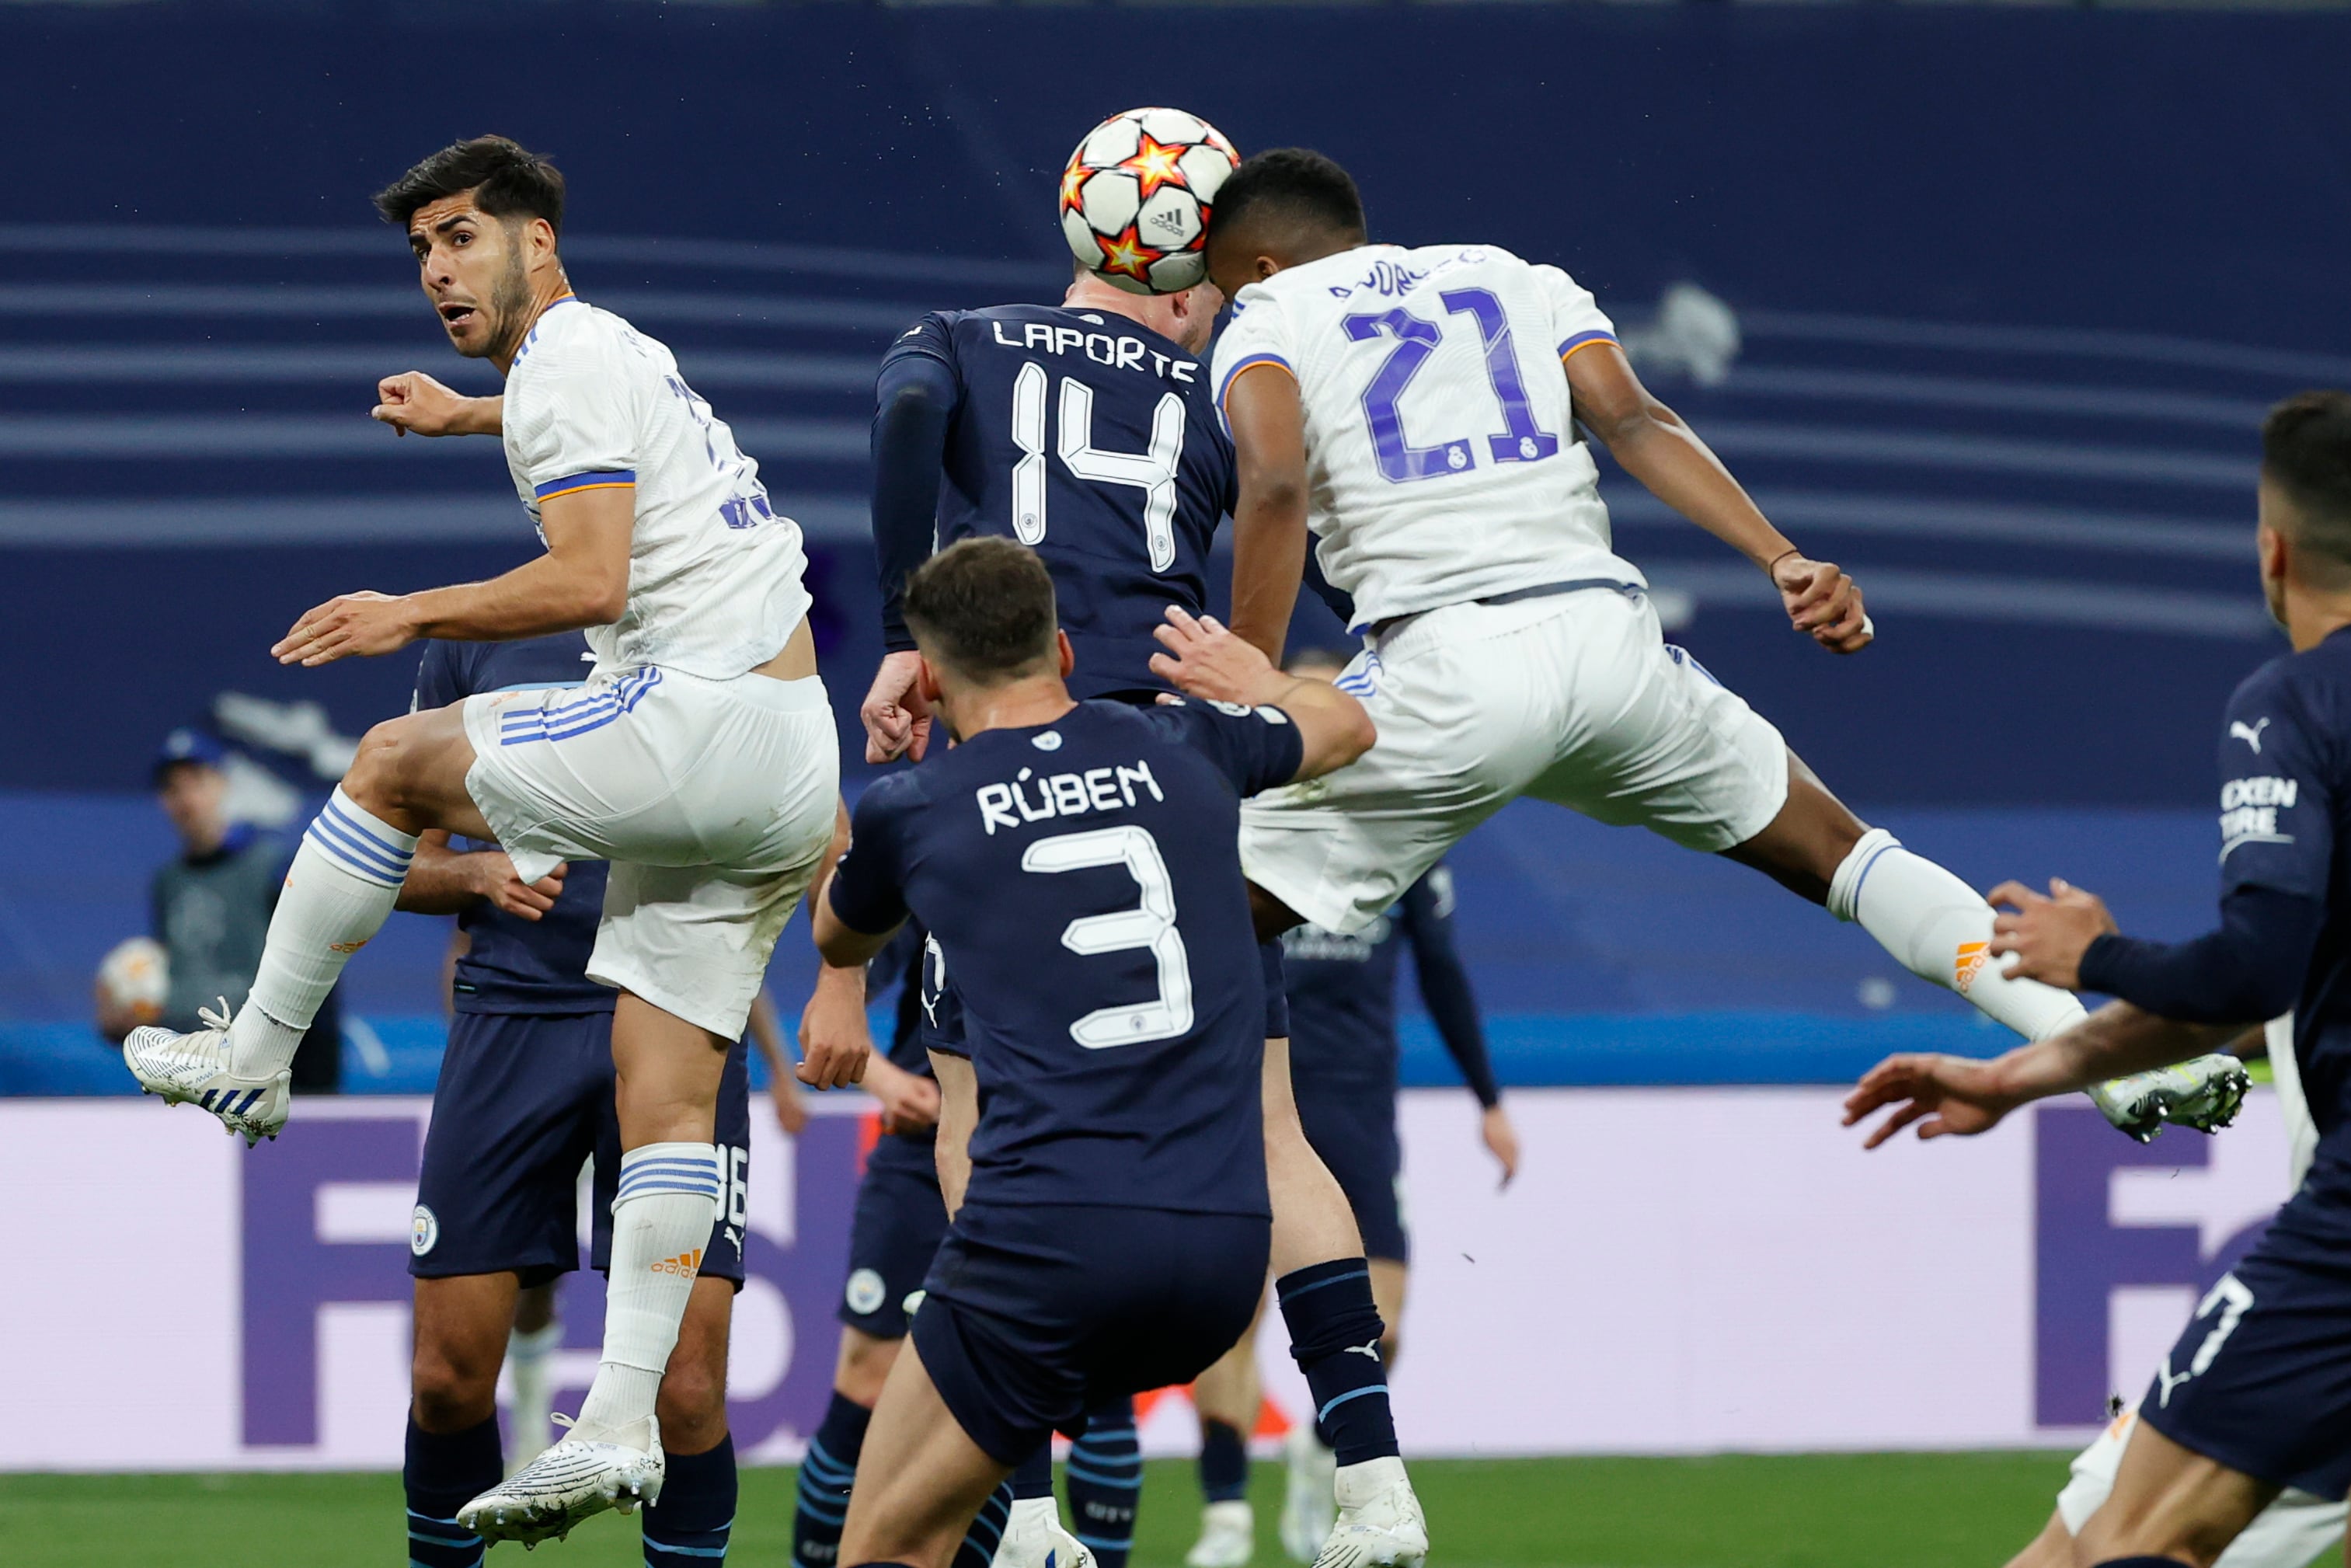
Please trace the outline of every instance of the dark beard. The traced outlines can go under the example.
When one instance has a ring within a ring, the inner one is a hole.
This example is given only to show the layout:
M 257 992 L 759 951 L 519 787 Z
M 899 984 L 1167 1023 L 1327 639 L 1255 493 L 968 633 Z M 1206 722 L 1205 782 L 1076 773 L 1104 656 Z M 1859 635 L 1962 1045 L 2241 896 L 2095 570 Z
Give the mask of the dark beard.
M 519 246 L 510 253 L 509 266 L 492 290 L 489 309 L 497 328 L 482 357 L 509 359 L 518 349 L 528 328 L 528 316 L 531 292 Z

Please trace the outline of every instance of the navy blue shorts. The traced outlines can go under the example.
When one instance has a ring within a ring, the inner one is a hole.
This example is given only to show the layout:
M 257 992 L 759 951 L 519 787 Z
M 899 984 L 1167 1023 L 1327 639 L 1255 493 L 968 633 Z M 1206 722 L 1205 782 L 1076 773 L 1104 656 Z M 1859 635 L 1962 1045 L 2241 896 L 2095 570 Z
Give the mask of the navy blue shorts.
M 453 1019 L 424 1147 L 412 1237 L 411 1275 L 430 1278 L 514 1271 L 531 1286 L 579 1268 L 577 1189 L 580 1167 L 594 1156 L 591 1266 L 602 1270 L 609 1263 L 611 1217 L 621 1155 L 611 1048 L 611 1014 L 550 1016 L 461 1013 Z M 744 1047 L 738 1042 L 730 1053 L 721 1084 L 716 1124 L 726 1180 L 726 1211 L 715 1225 L 701 1272 L 742 1281 L 741 1239 L 747 1194 L 749 1106 Z
M 2351 1210 L 2351 1193 L 2326 1194 L 2305 1186 L 2246 1259 L 2214 1286 L 2166 1359 L 2140 1406 L 2141 1419 L 2179 1445 L 2258 1479 L 2338 1500 L 2351 1485 L 2351 1249 L 2341 1217 Z M 2303 1230 L 2294 1223 L 2331 1208 L 2335 1223 Z M 2332 1232 L 2332 1244 L 2315 1239 Z
M 947 1228 L 946 1207 L 928 1145 L 911 1145 L 883 1134 L 856 1192 L 850 1241 L 850 1269 L 838 1321 L 876 1339 L 896 1340 L 907 1333 L 910 1299 L 917 1298 Z
M 1401 1192 L 1401 1155 L 1395 1094 L 1385 1086 L 1293 1077 L 1293 1091 L 1305 1136 L 1343 1190 L 1362 1234 L 1367 1257 L 1408 1262 L 1409 1245 Z
M 913 1343 L 950 1413 L 979 1447 L 1000 1463 L 1017 1466 L 1056 1429 L 1076 1436 L 1090 1408 L 1123 1396 L 1193 1381 L 1238 1339 L 1257 1309 L 1269 1261 L 1270 1224 L 1266 1218 L 1090 1206 L 967 1206 L 957 1215 L 925 1281 L 926 1294 L 913 1320 Z

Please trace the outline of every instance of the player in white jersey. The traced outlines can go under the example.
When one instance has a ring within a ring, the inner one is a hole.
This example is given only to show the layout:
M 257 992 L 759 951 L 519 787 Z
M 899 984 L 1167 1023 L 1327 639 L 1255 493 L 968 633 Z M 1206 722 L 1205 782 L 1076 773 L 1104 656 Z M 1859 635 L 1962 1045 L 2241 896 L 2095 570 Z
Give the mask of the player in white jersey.
M 1350 769 L 1250 801 L 1244 814 L 1243 866 L 1260 893 L 1260 925 L 1358 930 L 1387 908 L 1466 831 L 1523 794 L 1742 862 L 1868 930 L 1906 967 L 2035 1040 L 2084 1016 L 2070 993 L 2003 975 L 1988 956 L 1994 911 L 1960 880 L 1856 820 L 1788 749 L 1778 731 L 1682 652 L 1665 643 L 1641 573 L 1615 552 L 1582 423 L 1660 498 L 1747 555 L 1779 590 L 1795 627 L 1834 653 L 1858 652 L 1872 637 L 1859 590 L 1835 566 L 1806 558 L 1769 523 L 1698 437 L 1639 385 L 1593 298 L 1565 274 L 1489 246 L 1368 245 L 1360 199 L 1347 173 L 1321 154 L 1284 149 L 1249 159 L 1220 192 L 1207 246 L 1210 273 L 1235 309 L 1214 353 L 1213 380 L 1237 443 L 1240 496 L 1235 517 L 1234 631 L 1278 652 L 1293 608 L 1310 529 L 1326 578 L 1351 595 L 1366 646 L 1342 680 L 1374 714 L 1380 743 Z
M 528 884 L 570 859 L 612 862 L 590 977 L 620 989 L 612 1032 L 622 1143 L 603 1357 L 572 1434 L 457 1515 L 460 1524 L 489 1539 L 541 1540 L 604 1508 L 653 1501 L 664 1473 L 653 1406 L 726 1181 L 712 1138 L 720 1075 L 790 908 L 844 839 L 834 725 L 815 665 L 798 527 L 773 510 L 752 462 L 683 380 L 667 349 L 572 295 L 557 247 L 564 185 L 552 166 L 503 138 L 479 138 L 434 153 L 376 198 L 382 214 L 405 228 L 426 292 L 456 350 L 507 373 L 506 399 L 462 399 L 420 374 L 388 380 L 376 415 L 405 432 L 501 434 L 515 482 L 546 553 L 493 580 L 401 596 L 351 593 L 308 611 L 273 651 L 282 663 L 308 666 L 392 652 L 422 637 L 494 642 L 584 628 L 596 662 L 585 687 L 485 694 L 376 726 L 294 859 L 250 996 L 235 1019 L 191 1034 L 134 1031 L 125 1059 L 148 1092 L 200 1103 L 252 1141 L 274 1135 L 287 1115 L 287 1061 L 342 966 L 389 915 L 421 833 L 436 828 L 500 843 Z M 803 1080 L 825 1088 L 861 1075 L 864 1040 L 857 975 L 829 976 Z
M 2304 1568 L 2344 1537 L 2351 1505 L 2290 1485 L 2262 1511 L 2217 1559 L 2213 1568 Z M 2039 1536 L 2010 1562 L 2007 1568 L 2073 1568 L 2073 1539 L 2110 1494 L 2137 1416 L 2135 1409 L 2119 1413 L 2090 1446 L 2071 1462 L 2069 1481 L 2057 1497 L 2056 1508 Z M 2319 1135 L 2301 1087 L 2294 1049 L 2293 1014 L 2272 1019 L 2259 1037 L 2248 1036 L 2239 1049 L 2260 1045 L 2272 1061 L 2278 1107 L 2287 1130 L 2291 1187 L 2300 1188 L 2315 1155 Z

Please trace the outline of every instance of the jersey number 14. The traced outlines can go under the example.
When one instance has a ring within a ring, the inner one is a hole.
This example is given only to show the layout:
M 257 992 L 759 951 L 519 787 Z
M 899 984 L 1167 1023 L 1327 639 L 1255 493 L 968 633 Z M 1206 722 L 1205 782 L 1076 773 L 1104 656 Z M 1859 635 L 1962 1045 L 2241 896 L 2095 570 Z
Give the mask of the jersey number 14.
M 1152 570 L 1165 572 L 1176 559 L 1174 521 L 1177 502 L 1176 473 L 1183 451 L 1186 417 L 1186 402 L 1172 392 L 1162 396 L 1154 412 L 1148 449 L 1141 455 L 1103 450 L 1092 445 L 1093 390 L 1074 376 L 1062 377 L 1059 402 L 1058 456 L 1079 480 L 1143 489 L 1144 528 Z M 1024 361 L 1014 382 L 1011 426 L 1014 442 L 1021 455 L 1012 473 L 1015 536 L 1032 548 L 1044 539 L 1048 531 L 1047 434 L 1049 373 L 1038 361 Z

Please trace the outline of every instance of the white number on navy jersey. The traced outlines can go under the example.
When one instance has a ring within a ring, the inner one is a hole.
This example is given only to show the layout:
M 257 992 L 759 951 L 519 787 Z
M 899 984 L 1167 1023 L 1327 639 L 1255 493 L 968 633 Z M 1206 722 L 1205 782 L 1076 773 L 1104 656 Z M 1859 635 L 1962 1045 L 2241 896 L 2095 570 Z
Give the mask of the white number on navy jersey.
M 1150 561 L 1154 571 L 1167 571 L 1176 559 L 1174 521 L 1178 499 L 1176 479 L 1186 428 L 1186 407 L 1181 397 L 1172 392 L 1163 395 L 1155 408 L 1149 447 L 1142 455 L 1103 450 L 1092 445 L 1093 389 L 1074 376 L 1064 376 L 1060 395 L 1058 452 L 1063 464 L 1075 477 L 1093 483 L 1132 486 L 1144 491 L 1144 522 Z M 1039 362 L 1025 361 L 1015 378 L 1011 425 L 1015 445 L 1022 455 L 1012 472 L 1014 528 L 1019 541 L 1033 547 L 1045 538 L 1048 528 L 1046 455 L 1047 391 L 1050 377 Z
M 1158 994 L 1146 1001 L 1094 1009 L 1072 1023 L 1070 1034 L 1082 1048 L 1099 1050 L 1175 1038 L 1189 1030 L 1194 1019 L 1193 988 L 1186 946 L 1177 926 L 1172 880 L 1153 834 L 1139 826 L 1125 825 L 1045 838 L 1029 844 L 1021 858 L 1023 871 L 1050 874 L 1082 869 L 1123 865 L 1138 884 L 1142 899 L 1137 908 L 1073 919 L 1061 935 L 1063 946 L 1081 955 L 1093 956 L 1141 948 L 1152 951 L 1157 966 Z

